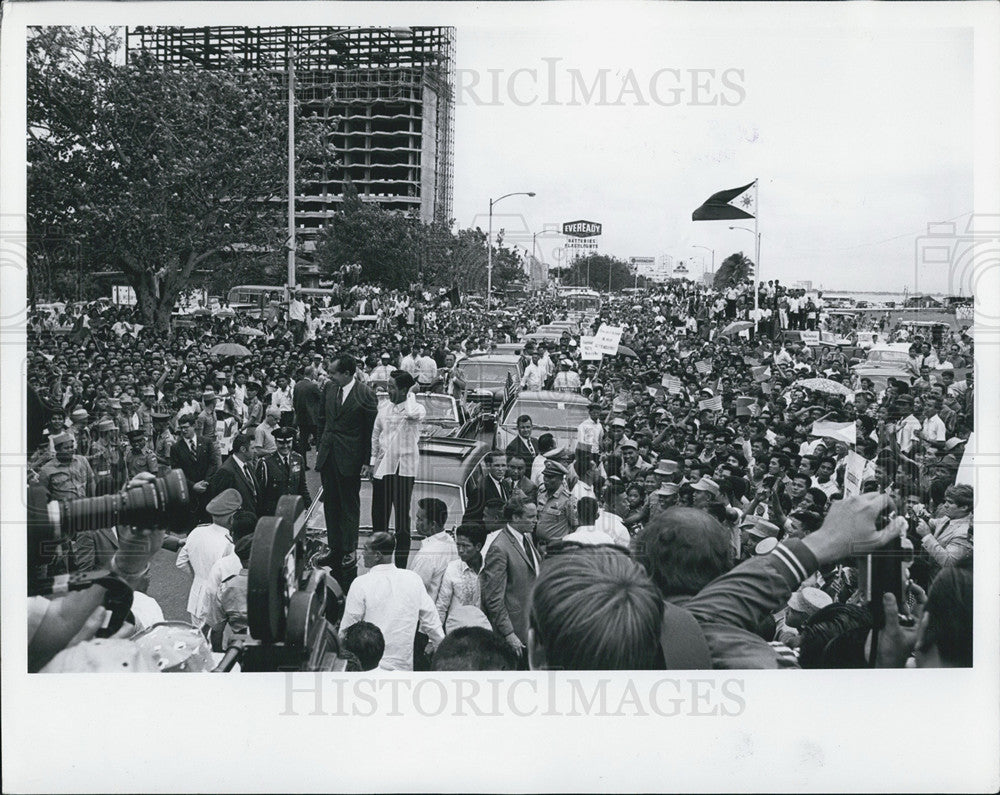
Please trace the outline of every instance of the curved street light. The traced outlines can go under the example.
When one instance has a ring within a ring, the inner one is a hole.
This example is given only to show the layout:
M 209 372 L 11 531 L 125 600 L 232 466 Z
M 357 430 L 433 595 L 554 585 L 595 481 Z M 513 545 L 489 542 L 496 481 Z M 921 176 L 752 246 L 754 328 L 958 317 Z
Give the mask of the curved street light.
M 513 196 L 522 195 L 532 197 L 536 195 L 534 192 L 512 192 L 503 195 L 496 199 L 490 199 L 489 206 L 488 256 L 487 269 L 488 279 L 486 301 L 486 309 L 489 310 L 491 306 L 492 280 L 492 248 L 493 244 L 492 233 L 492 223 L 493 207 L 503 199 Z

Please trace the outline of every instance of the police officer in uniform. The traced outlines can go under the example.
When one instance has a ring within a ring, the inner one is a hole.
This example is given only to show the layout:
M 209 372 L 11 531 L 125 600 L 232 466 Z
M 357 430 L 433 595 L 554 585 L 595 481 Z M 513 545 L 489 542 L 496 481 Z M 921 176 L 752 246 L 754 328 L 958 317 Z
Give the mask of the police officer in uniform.
M 304 457 L 292 449 L 296 433 L 295 428 L 285 426 L 274 429 L 273 436 L 277 447 L 276 451 L 264 457 L 259 465 L 258 480 L 261 485 L 261 516 L 273 515 L 280 497 L 287 494 L 300 495 L 308 506 L 311 501 L 306 482 L 306 465 Z
M 158 475 L 165 475 L 170 469 L 170 451 L 177 438 L 171 430 L 169 426 L 171 415 L 165 412 L 153 412 L 152 416 L 154 431 L 154 442 L 153 451 L 157 459 L 159 470 Z
M 545 465 L 543 472 L 543 483 L 537 493 L 537 503 L 538 513 L 535 537 L 538 544 L 543 546 L 570 533 L 577 524 L 569 493 L 565 487 L 564 480 L 568 470 L 558 462 L 549 460 Z
M 87 457 L 95 475 L 95 492 L 98 496 L 110 494 L 117 491 L 126 484 L 124 459 L 117 438 L 117 426 L 113 419 L 107 418 L 98 422 L 95 427 L 97 438 L 92 443 L 90 453 Z
M 127 482 L 141 472 L 148 472 L 154 475 L 158 473 L 157 457 L 147 445 L 145 431 L 140 428 L 129 432 L 128 436 L 131 446 L 125 455 L 126 475 Z

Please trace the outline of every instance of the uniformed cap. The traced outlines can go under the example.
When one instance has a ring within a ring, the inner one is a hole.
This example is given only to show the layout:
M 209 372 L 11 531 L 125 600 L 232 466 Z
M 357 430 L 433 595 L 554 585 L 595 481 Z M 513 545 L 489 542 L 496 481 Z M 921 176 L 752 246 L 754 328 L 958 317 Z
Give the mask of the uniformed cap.
M 833 603 L 830 595 L 818 588 L 812 587 L 807 587 L 795 592 L 789 600 L 788 605 L 790 609 L 800 612 L 811 614 Z
M 776 537 L 767 537 L 757 543 L 754 549 L 755 554 L 760 556 L 770 554 L 777 546 L 779 542 Z
M 620 417 L 612 419 L 611 424 L 614 427 L 622 427 L 622 428 L 626 427 L 626 421 Z
M 143 430 L 139 429 L 135 429 L 128 432 L 128 437 L 130 441 L 135 441 L 143 439 L 145 435 Z
M 380 355 L 380 359 L 383 360 L 387 361 L 391 358 L 389 354 L 387 353 L 383 353 Z
M 296 435 L 296 433 L 294 429 L 290 427 L 280 427 L 273 432 L 273 438 L 277 441 L 290 441 L 294 439 Z
M 569 367 L 571 367 L 573 363 L 571 360 L 567 359 L 562 359 L 560 362 L 560 366 Z
M 151 385 L 143 388 L 142 393 L 143 396 L 155 396 L 156 394 L 154 389 Z
M 211 516 L 224 516 L 234 512 L 242 506 L 242 497 L 236 489 L 232 488 L 228 488 L 220 493 L 207 504 L 206 509 Z
M 110 419 L 106 419 L 101 421 L 97 424 L 96 429 L 100 434 L 105 432 L 112 431 L 117 427 L 114 421 Z
M 966 443 L 966 440 L 962 439 L 958 437 L 951 437 L 946 441 L 944 445 L 944 449 L 950 451 L 957 447 Z
M 121 409 L 121 401 L 117 398 L 109 398 L 107 406 L 112 409 Z
M 127 394 L 122 394 L 119 399 L 121 407 L 122 406 L 130 405 L 134 402 L 131 396 Z
M 629 448 L 638 450 L 638 445 L 635 441 L 630 439 L 631 440 L 625 440 L 620 446 L 622 449 Z
M 55 446 L 69 442 L 75 443 L 75 437 L 71 434 L 67 432 L 63 432 L 52 437 L 52 441 Z
M 154 421 L 164 421 L 170 419 L 170 414 L 162 412 L 153 412 L 151 416 Z
M 71 415 L 71 419 L 75 422 L 80 422 L 86 420 L 89 416 L 88 412 L 84 409 L 80 408 L 73 411 Z
M 564 466 L 553 460 L 550 460 L 546 462 L 543 472 L 543 475 L 550 476 L 558 476 L 563 477 L 567 474 L 567 470 Z
M 673 496 L 679 493 L 679 487 L 677 484 L 668 482 L 663 484 L 653 492 L 654 495 L 659 496 Z
M 741 529 L 745 530 L 748 534 L 761 539 L 772 537 L 777 537 L 779 533 L 779 529 L 776 525 L 769 521 L 761 519 L 755 519 L 746 521 L 740 525 Z
M 202 397 L 205 402 L 216 400 L 217 397 L 214 391 L 215 390 L 207 389 L 203 392 Z

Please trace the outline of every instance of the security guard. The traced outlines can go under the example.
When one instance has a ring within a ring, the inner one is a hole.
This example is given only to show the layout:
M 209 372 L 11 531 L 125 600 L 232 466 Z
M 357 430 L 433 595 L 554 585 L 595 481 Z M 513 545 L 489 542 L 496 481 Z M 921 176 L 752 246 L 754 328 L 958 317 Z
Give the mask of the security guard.
M 154 475 L 158 473 L 157 457 L 147 445 L 145 431 L 140 428 L 129 432 L 128 436 L 131 447 L 125 455 L 126 473 L 126 480 L 130 480 L 140 472 L 148 472 Z
M 261 485 L 261 515 L 273 515 L 280 497 L 287 494 L 302 496 L 307 507 L 311 501 L 306 482 L 306 465 L 304 457 L 292 449 L 296 433 L 293 427 L 279 427 L 274 430 L 273 435 L 278 450 L 262 458 L 257 476 Z
M 165 412 L 153 412 L 152 416 L 154 431 L 154 442 L 153 451 L 157 459 L 159 470 L 158 475 L 164 475 L 169 471 L 170 451 L 177 438 L 170 429 L 169 424 L 172 415 Z
M 541 546 L 570 534 L 577 524 L 569 493 L 564 484 L 564 479 L 567 474 L 566 468 L 557 462 L 549 460 L 545 465 L 543 472 L 543 485 L 538 489 L 537 498 L 538 517 L 535 533 L 535 539 Z
M 126 483 L 124 458 L 117 437 L 117 427 L 114 420 L 107 418 L 97 423 L 95 427 L 97 438 L 93 441 L 88 459 L 94 472 L 96 480 L 95 492 L 98 496 L 110 494 L 119 490 Z

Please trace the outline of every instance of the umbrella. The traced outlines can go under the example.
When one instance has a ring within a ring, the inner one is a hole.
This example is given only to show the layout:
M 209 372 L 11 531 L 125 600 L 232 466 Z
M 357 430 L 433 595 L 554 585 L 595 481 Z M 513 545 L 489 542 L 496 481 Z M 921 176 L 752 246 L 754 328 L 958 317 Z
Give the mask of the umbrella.
M 735 321 L 727 326 L 720 332 L 720 336 L 728 336 L 749 329 L 753 327 L 753 323 L 748 321 Z
M 638 358 L 635 351 L 629 347 L 619 344 L 617 351 L 617 355 L 620 355 L 628 357 Z
M 208 354 L 212 356 L 226 356 L 243 357 L 251 355 L 251 351 L 244 346 L 237 343 L 221 343 L 212 347 Z
M 232 308 L 224 307 L 219 309 L 215 312 L 216 316 L 221 317 L 234 317 L 236 313 Z
M 799 388 L 827 393 L 828 394 L 841 395 L 846 397 L 854 394 L 852 390 L 846 386 L 838 382 L 828 378 L 809 378 L 794 382 L 790 388 Z
M 255 337 L 260 336 L 265 336 L 265 334 L 262 330 L 250 327 L 240 327 L 236 333 L 240 335 Z
M 213 314 L 210 309 L 202 307 L 198 307 L 189 313 L 190 315 L 205 316 Z

